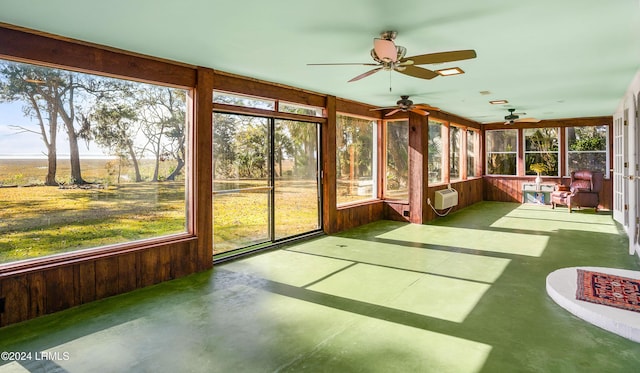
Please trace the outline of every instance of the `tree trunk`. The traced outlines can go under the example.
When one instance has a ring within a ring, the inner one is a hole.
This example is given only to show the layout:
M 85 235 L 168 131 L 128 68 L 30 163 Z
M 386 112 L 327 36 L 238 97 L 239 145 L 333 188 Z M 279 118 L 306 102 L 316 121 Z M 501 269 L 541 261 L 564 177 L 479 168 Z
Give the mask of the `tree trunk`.
M 48 160 L 48 167 L 47 174 L 45 180 L 45 186 L 57 186 L 58 184 L 55 179 L 56 175 L 57 163 L 57 156 L 55 146 L 48 146 L 48 150 L 47 154 Z
M 129 144 L 128 147 L 129 155 L 131 158 L 134 167 L 135 175 L 135 181 L 137 182 L 141 182 L 142 180 L 140 173 L 138 161 L 134 150 L 132 144 Z
M 58 96 L 57 110 L 65 125 L 67 134 L 68 134 L 70 154 L 71 176 L 72 183 L 80 185 L 81 184 L 86 184 L 81 175 L 81 170 L 78 143 L 78 135 L 75 130 L 74 123 L 75 114 L 74 101 L 73 79 L 69 78 L 70 85 L 68 102 L 69 106 L 69 112 L 66 111 L 64 105 Z
M 155 159 L 155 164 L 153 176 L 152 180 L 153 182 L 157 182 L 158 181 L 159 171 L 159 163 L 160 165 L 159 155 L 157 155 Z
M 75 130 L 72 123 L 70 124 L 66 123 L 67 130 L 69 139 L 71 174 L 71 178 L 73 183 L 78 185 L 82 184 L 86 184 L 81 175 L 81 169 L 79 152 L 77 134 L 76 136 Z
M 185 164 L 184 160 L 182 159 L 178 159 L 177 162 L 178 162 L 176 168 L 166 179 L 167 180 L 169 180 L 174 181 L 176 177 L 180 174 Z

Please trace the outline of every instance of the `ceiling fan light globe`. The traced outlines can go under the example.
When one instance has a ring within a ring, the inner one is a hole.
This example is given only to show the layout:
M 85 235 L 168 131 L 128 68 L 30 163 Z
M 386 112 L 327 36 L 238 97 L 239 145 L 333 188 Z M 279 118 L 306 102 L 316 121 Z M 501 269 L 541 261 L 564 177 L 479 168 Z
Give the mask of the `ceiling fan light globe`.
M 374 49 L 375 53 L 382 61 L 389 62 L 396 62 L 398 57 L 398 51 L 393 41 L 389 40 L 375 38 L 374 41 Z
M 370 53 L 372 58 L 378 63 L 383 63 L 383 62 L 377 54 L 376 55 L 375 49 L 371 49 L 371 51 Z

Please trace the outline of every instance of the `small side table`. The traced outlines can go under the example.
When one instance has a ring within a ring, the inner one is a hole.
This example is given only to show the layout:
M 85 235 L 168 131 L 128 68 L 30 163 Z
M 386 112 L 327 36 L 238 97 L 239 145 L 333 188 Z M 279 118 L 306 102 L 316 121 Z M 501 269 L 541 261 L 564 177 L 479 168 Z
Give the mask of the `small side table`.
M 540 184 L 540 188 L 536 189 L 536 183 L 522 183 L 522 203 L 542 204 L 549 205 L 551 204 L 550 193 L 554 191 L 555 187 L 555 184 L 550 184 L 546 183 Z

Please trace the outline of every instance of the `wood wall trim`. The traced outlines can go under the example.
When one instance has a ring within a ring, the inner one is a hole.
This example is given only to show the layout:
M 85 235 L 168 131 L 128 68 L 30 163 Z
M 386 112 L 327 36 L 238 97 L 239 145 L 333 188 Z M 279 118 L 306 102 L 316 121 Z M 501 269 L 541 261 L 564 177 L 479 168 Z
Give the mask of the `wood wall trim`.
M 213 215 L 212 209 L 213 203 L 212 191 L 213 189 L 212 170 L 213 158 L 212 140 L 213 134 L 213 89 L 215 82 L 214 70 L 206 68 L 197 68 L 197 83 L 193 107 L 194 129 L 192 136 L 192 155 L 191 159 L 193 172 L 192 183 L 193 199 L 190 204 L 193 211 L 194 234 L 198 237 L 197 246 L 197 271 L 211 268 L 213 264 Z
M 457 115 L 443 111 L 430 111 L 429 118 L 456 124 L 460 126 L 473 128 L 477 129 L 481 129 L 482 125 L 479 123 Z
M 323 230 L 327 233 L 334 233 L 342 229 L 337 222 L 338 215 L 336 191 L 337 176 L 336 173 L 336 129 L 337 125 L 336 104 L 336 96 L 328 96 L 326 100 L 327 121 L 321 125 L 322 133 L 321 139 L 322 151 L 322 223 Z
M 328 96 L 292 87 L 283 85 L 240 76 L 215 70 L 215 89 L 230 92 L 243 94 L 258 97 L 275 99 L 300 104 L 324 108 Z
M 366 118 L 377 119 L 379 120 L 384 118 L 382 111 L 378 110 L 371 110 L 378 108 L 375 106 L 344 99 L 338 98 L 336 100 L 336 111 L 340 113 L 350 114 Z
M 129 53 L 118 52 L 101 47 L 49 37 L 17 29 L 10 28 L 6 25 L 0 25 L 0 57 L 8 59 L 60 68 L 65 68 L 93 74 L 98 73 L 108 76 L 128 79 L 144 82 L 167 84 L 175 87 L 186 88 L 195 87 L 196 79 L 196 72 L 194 68 Z
M 0 265 L 0 281 L 13 276 L 31 273 L 50 269 L 58 266 L 73 265 L 89 261 L 101 260 L 105 258 L 151 249 L 183 242 L 195 241 L 196 237 L 186 234 L 162 237 L 154 240 L 148 240 L 122 244 L 110 247 L 91 249 L 75 251 L 47 257 L 31 259 L 19 262 L 12 262 Z
M 409 166 L 409 220 L 411 223 L 420 224 L 426 221 L 425 208 L 424 210 L 426 199 L 424 196 L 428 181 L 428 126 L 427 117 L 411 112 L 409 114 Z
M 563 119 L 543 120 L 537 123 L 516 123 L 512 125 L 505 125 L 504 122 L 498 122 L 488 123 L 483 125 L 483 130 L 508 129 L 533 128 L 562 127 L 560 128 L 578 126 L 598 126 L 603 125 L 612 126 L 613 122 L 613 116 L 601 116 L 599 117 L 587 117 Z
M 217 103 L 213 103 L 213 110 L 217 112 L 235 114 L 240 114 L 253 115 L 270 118 L 318 123 L 324 123 L 327 119 L 323 117 L 310 116 L 270 110 L 264 109 L 246 107 Z

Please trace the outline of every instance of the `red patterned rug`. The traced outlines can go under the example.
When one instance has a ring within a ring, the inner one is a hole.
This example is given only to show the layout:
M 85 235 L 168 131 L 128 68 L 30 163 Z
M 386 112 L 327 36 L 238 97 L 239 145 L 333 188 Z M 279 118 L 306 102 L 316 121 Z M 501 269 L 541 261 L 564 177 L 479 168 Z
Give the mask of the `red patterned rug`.
M 636 312 L 640 312 L 640 279 L 636 279 L 579 269 L 577 269 L 577 284 L 576 299 L 606 305 Z

